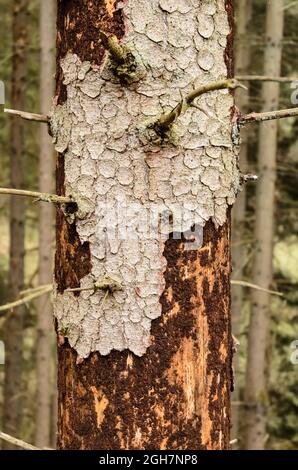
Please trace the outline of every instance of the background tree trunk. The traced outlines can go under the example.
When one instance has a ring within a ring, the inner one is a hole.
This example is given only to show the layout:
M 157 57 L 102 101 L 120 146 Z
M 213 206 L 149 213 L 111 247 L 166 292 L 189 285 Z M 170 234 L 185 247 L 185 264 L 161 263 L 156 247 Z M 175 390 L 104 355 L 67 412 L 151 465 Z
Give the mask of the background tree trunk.
M 6 361 L 5 366 L 4 398 L 3 427 L 4 432 L 13 435 L 19 435 L 22 385 L 22 361 L 23 317 L 24 307 L 19 307 L 13 311 L 6 323 L 5 336 Z M 13 48 L 12 73 L 11 106 L 16 109 L 24 109 L 25 102 L 27 61 L 27 44 L 28 4 L 27 0 L 13 0 Z M 10 203 L 10 249 L 8 294 L 11 301 L 17 299 L 24 283 L 24 233 L 25 205 L 24 198 L 12 196 Z M 10 172 L 11 188 L 24 188 L 24 123 L 18 118 L 11 118 L 11 127 Z M 11 444 L 3 443 L 3 449 L 12 449 Z
M 251 295 L 252 303 L 248 342 L 248 355 L 245 392 L 246 420 L 245 448 L 250 450 L 257 449 L 263 449 L 265 444 L 267 396 L 266 385 L 266 356 L 267 338 L 270 326 L 270 294 L 252 289 Z M 254 257 L 253 270 L 253 283 L 269 289 L 272 281 L 272 251 L 274 231 L 274 208 L 276 169 L 277 135 L 278 121 L 260 124 L 258 159 L 259 173 L 260 178 L 258 183 L 256 201 L 255 241 L 257 249 Z M 264 75 L 275 76 L 280 76 L 282 48 L 284 4 L 283 0 L 270 0 L 267 5 L 266 30 L 266 42 L 264 62 Z M 279 97 L 279 83 L 264 83 L 262 94 L 264 109 L 268 111 L 278 109 Z
M 57 188 L 59 193 L 72 194 L 85 211 L 77 213 L 75 221 L 60 207 L 57 214 L 57 243 L 55 275 L 57 286 L 55 309 L 59 342 L 58 351 L 58 448 L 66 449 L 224 449 L 229 447 L 231 367 L 232 353 L 230 315 L 230 205 L 234 200 L 239 181 L 231 132 L 230 116 L 234 109 L 232 96 L 226 91 L 216 92 L 200 102 L 207 111 L 189 110 L 177 125 L 180 132 L 180 145 L 152 145 L 145 134 L 136 132 L 140 123 L 159 114 L 163 104 L 168 108 L 176 105 L 182 92 L 226 76 L 232 77 L 232 1 L 196 2 L 195 6 L 153 0 L 129 0 L 122 9 L 116 9 L 116 2 L 80 1 L 58 2 L 57 108 L 52 119 L 53 134 L 59 154 L 57 165 Z M 175 239 L 168 233 L 167 240 L 159 245 L 153 240 L 144 256 L 145 239 L 125 240 L 115 247 L 96 238 L 101 233 L 93 203 L 100 204 L 107 193 L 107 203 L 113 206 L 113 191 L 124 191 L 130 202 L 140 201 L 144 205 L 164 199 L 178 202 L 187 199 L 200 209 L 199 223 L 203 233 L 200 248 L 189 250 L 184 238 L 192 224 L 183 229 L 182 240 Z M 122 86 L 109 69 L 109 60 L 99 41 L 99 29 L 124 39 L 146 66 L 146 75 L 131 87 Z M 121 276 L 124 293 L 110 293 L 107 299 L 101 292 L 68 292 L 67 288 L 90 287 L 102 273 Z M 198 130 L 198 123 L 206 123 L 204 129 Z M 143 316 L 147 311 L 153 323 Z M 189 181 L 193 186 L 193 194 L 188 188 Z M 111 184 L 113 188 L 109 193 L 106 186 Z M 158 277 L 152 284 L 151 275 Z M 149 296 L 153 304 L 146 303 Z
M 52 374 L 52 360 L 51 347 L 53 338 L 52 325 L 52 308 L 50 296 L 46 294 L 38 299 L 37 326 L 37 347 L 36 351 L 37 367 L 37 398 L 36 421 L 36 447 L 49 447 L 50 443 L 51 411 L 52 388 L 51 384 Z M 40 113 L 47 115 L 51 107 L 54 85 L 54 57 L 55 23 L 56 8 L 54 0 L 40 1 Z M 52 261 L 53 213 L 51 204 L 40 203 L 39 214 L 39 285 L 49 284 L 52 280 Z M 54 155 L 52 142 L 46 126 L 40 125 L 40 132 L 39 191 L 47 193 L 53 193 L 53 161 Z
M 243 279 L 244 266 L 248 255 L 245 243 L 246 194 L 245 185 L 238 196 L 232 211 L 232 246 L 233 278 L 238 279 Z M 237 37 L 235 59 L 235 75 L 247 75 L 249 71 L 250 57 L 250 39 L 248 33 L 248 26 L 250 22 L 252 14 L 252 4 L 251 0 L 238 0 L 237 5 L 236 19 L 237 29 Z M 232 331 L 237 340 L 240 334 L 241 314 L 243 303 L 243 287 L 239 286 L 232 286 Z M 240 400 L 239 387 L 237 380 L 239 369 L 239 363 L 238 356 L 236 353 L 233 363 L 236 378 L 235 383 L 235 389 L 232 398 L 232 403 L 235 402 L 235 405 L 232 404 L 232 439 L 239 439 L 238 424 L 239 426 L 239 402 Z M 243 128 L 241 132 L 241 142 L 239 162 L 242 173 L 246 173 L 248 168 L 247 158 L 248 150 L 248 128 Z M 244 114 L 248 112 L 249 92 L 239 88 L 235 94 L 235 102 L 240 111 Z M 249 88 L 249 83 L 244 84 Z

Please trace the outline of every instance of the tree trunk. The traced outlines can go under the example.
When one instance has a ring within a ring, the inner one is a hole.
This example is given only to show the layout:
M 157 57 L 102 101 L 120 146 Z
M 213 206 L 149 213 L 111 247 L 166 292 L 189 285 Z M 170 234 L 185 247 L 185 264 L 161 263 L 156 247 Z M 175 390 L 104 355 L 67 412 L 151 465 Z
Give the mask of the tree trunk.
M 248 353 L 245 394 L 246 414 L 245 449 L 264 449 L 266 428 L 266 410 L 268 401 L 266 386 L 266 357 L 267 337 L 270 325 L 270 295 L 264 292 L 253 290 L 251 296 L 252 305 L 248 341 Z M 259 175 L 259 180 L 256 199 L 256 215 L 255 230 L 256 252 L 253 265 L 253 283 L 269 289 L 272 279 L 272 251 L 274 231 L 273 227 L 276 169 L 277 137 L 277 120 L 260 124 L 258 157 Z M 266 22 L 266 42 L 264 64 L 264 75 L 279 76 L 281 69 L 281 63 L 283 28 L 283 0 L 273 0 L 268 2 Z M 265 111 L 278 109 L 279 97 L 279 83 L 265 83 L 263 87 L 262 95 Z
M 232 245 L 233 279 L 242 279 L 244 270 L 245 261 L 247 257 L 247 249 L 244 244 L 245 230 L 246 202 L 246 190 L 244 186 L 237 199 L 233 208 L 232 215 Z M 235 64 L 235 75 L 247 75 L 249 71 L 250 57 L 250 46 L 248 34 L 248 26 L 251 19 L 252 11 L 252 4 L 251 0 L 239 0 L 237 3 L 237 14 L 236 18 L 237 32 L 237 38 Z M 232 286 L 232 331 L 237 340 L 240 334 L 241 314 L 243 303 L 243 287 L 239 286 Z M 235 380 L 235 389 L 232 398 L 235 404 L 232 408 L 232 439 L 239 439 L 239 434 L 238 430 L 239 422 L 239 404 L 240 398 L 239 387 Z M 243 128 L 241 132 L 241 144 L 239 160 L 241 169 L 245 174 L 248 165 L 247 161 L 248 147 L 248 128 Z M 236 90 L 235 101 L 237 106 L 243 115 L 248 111 L 249 93 L 242 89 Z M 238 375 L 239 365 L 238 356 L 236 355 L 233 362 L 234 366 L 235 375 L 236 379 Z M 244 84 L 249 87 L 248 83 Z
M 152 122 L 163 110 L 173 108 L 192 88 L 232 75 L 232 2 L 221 0 L 196 3 L 143 0 L 130 0 L 117 8 L 117 2 L 76 1 L 58 2 L 56 109 L 51 120 L 52 133 L 59 153 L 57 165 L 57 191 L 74 197 L 78 207 L 59 208 L 57 214 L 57 243 L 55 277 L 57 286 L 55 313 L 59 343 L 58 350 L 58 447 L 64 449 L 224 449 L 229 447 L 231 367 L 230 282 L 230 208 L 240 185 L 236 160 L 238 151 L 231 138 L 232 121 L 235 117 L 232 96 L 227 90 L 217 91 L 200 98 L 199 103 L 205 111 L 194 108 L 187 110 L 174 125 L 173 133 L 161 142 Z M 136 71 L 131 65 L 131 55 L 126 63 L 117 64 L 101 45 L 99 30 L 117 36 L 136 58 Z M 183 218 L 177 217 L 183 205 Z M 79 287 L 90 290 L 68 291 Z M 152 221 L 156 210 L 159 216 Z
M 51 377 L 52 362 L 51 345 L 53 337 L 52 326 L 52 309 L 51 300 L 48 294 L 41 297 L 38 301 L 37 324 L 37 398 L 36 421 L 36 447 L 49 447 L 50 443 L 51 413 L 51 400 L 52 396 Z M 54 85 L 54 49 L 55 27 L 55 0 L 48 0 L 40 3 L 40 110 L 42 114 L 48 114 L 51 104 Z M 51 283 L 52 277 L 52 233 L 53 217 L 51 204 L 40 202 L 39 215 L 39 285 Z M 40 125 L 40 132 L 39 191 L 46 193 L 53 193 L 53 147 L 46 126 Z
M 20 414 L 21 400 L 17 397 L 22 391 L 22 349 L 23 327 L 23 307 L 17 307 L 6 323 L 5 334 L 5 347 L 6 353 L 4 395 L 3 429 L 7 434 L 18 435 L 20 427 Z M 23 109 L 25 104 L 26 66 L 28 10 L 28 0 L 13 0 L 13 48 L 12 73 L 11 106 L 17 109 Z M 17 299 L 24 283 L 24 229 L 25 211 L 24 198 L 12 196 L 10 202 L 10 248 L 8 293 L 10 301 Z M 21 189 L 24 185 L 24 123 L 17 117 L 11 119 L 10 175 L 11 187 Z M 4 443 L 3 449 L 13 448 L 10 444 Z

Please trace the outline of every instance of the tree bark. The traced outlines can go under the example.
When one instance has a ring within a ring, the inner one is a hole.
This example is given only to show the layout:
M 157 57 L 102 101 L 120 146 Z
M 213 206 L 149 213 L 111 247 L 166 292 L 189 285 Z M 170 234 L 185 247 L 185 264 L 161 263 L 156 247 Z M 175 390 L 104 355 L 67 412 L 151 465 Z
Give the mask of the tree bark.
M 233 278 L 242 280 L 245 261 L 247 257 L 247 248 L 244 244 L 245 228 L 246 202 L 246 190 L 245 185 L 238 196 L 232 211 L 232 250 L 233 272 Z M 250 58 L 250 46 L 248 32 L 248 26 L 250 22 L 252 13 L 252 5 L 251 0 L 239 0 L 237 3 L 237 13 L 236 17 L 237 33 L 237 39 L 235 57 L 235 76 L 247 74 L 249 70 Z M 243 287 L 239 286 L 232 286 L 232 331 L 237 340 L 240 334 L 241 315 L 243 304 Z M 232 399 L 236 404 L 232 408 L 232 439 L 239 439 L 239 412 L 240 390 L 235 379 L 235 388 Z M 248 142 L 248 128 L 244 128 L 241 132 L 241 143 L 239 159 L 240 168 L 243 173 L 247 172 Z M 235 102 L 241 113 L 248 113 L 249 96 L 249 92 L 240 89 L 235 92 Z M 233 360 L 235 375 L 236 379 L 239 371 L 239 362 L 237 354 Z M 250 85 L 245 83 L 247 87 Z
M 252 305 L 249 332 L 245 395 L 246 417 L 245 422 L 246 426 L 245 443 L 245 449 L 264 449 L 266 430 L 266 412 L 268 401 L 266 385 L 266 369 L 267 365 L 266 358 L 267 338 L 270 326 L 270 294 L 252 289 L 251 298 Z M 257 190 L 255 231 L 256 251 L 253 266 L 253 283 L 269 290 L 272 279 L 272 251 L 274 231 L 274 211 L 277 141 L 277 120 L 269 123 L 260 123 L 258 163 L 260 177 Z M 281 71 L 282 40 L 283 34 L 283 0 L 268 1 L 266 21 L 266 42 L 264 62 L 264 75 L 279 76 Z M 278 109 L 280 87 L 278 83 L 263 83 L 262 96 L 265 110 L 269 111 Z
M 51 410 L 52 388 L 51 384 L 52 376 L 52 361 L 51 345 L 53 340 L 52 323 L 52 308 L 50 296 L 46 294 L 38 299 L 37 324 L 37 347 L 36 352 L 37 374 L 37 397 L 36 420 L 36 434 L 35 441 L 37 447 L 50 447 Z M 54 50 L 55 28 L 55 0 L 49 0 L 40 3 L 40 112 L 47 115 L 50 111 L 54 85 Z M 53 233 L 52 229 L 53 221 L 52 205 L 47 203 L 40 203 L 39 212 L 39 285 L 51 284 L 52 274 L 52 241 Z M 40 148 L 39 171 L 39 191 L 45 193 L 53 193 L 54 154 L 51 140 L 45 125 L 40 125 Z
M 57 243 L 55 277 L 57 286 L 55 309 L 58 337 L 58 448 L 64 449 L 229 449 L 231 367 L 232 353 L 230 315 L 230 208 L 239 186 L 239 177 L 236 162 L 237 150 L 232 141 L 233 97 L 226 91 L 218 91 L 199 99 L 206 112 L 190 109 L 176 126 L 179 144 L 150 140 L 152 129 L 147 121 L 162 113 L 163 105 L 170 109 L 194 86 L 232 75 L 232 1 L 195 2 L 193 6 L 180 2 L 175 5 L 163 0 L 131 0 L 117 9 L 117 2 L 80 1 L 58 2 L 56 109 L 51 124 L 56 148 L 59 153 L 57 164 L 57 192 L 75 196 L 79 209 L 74 217 L 62 208 L 57 209 Z M 145 240 L 144 232 L 132 240 L 125 239 L 118 244 L 103 237 L 115 219 L 108 217 L 101 225 L 101 202 L 113 207 L 115 193 L 124 194 L 132 205 L 138 201 L 143 208 L 162 200 L 179 204 L 186 199 L 198 209 L 192 224 L 188 218 L 178 231 L 175 219 L 165 238 Z M 100 43 L 99 29 L 108 34 L 114 34 L 137 56 L 142 73 L 138 81 L 127 85 L 109 56 Z M 122 291 L 94 289 L 97 280 L 117 275 Z M 194 234 L 200 245 L 189 250 L 187 238 L 194 223 L 200 227 Z M 81 287 L 88 291 L 70 292 L 66 289 Z M 198 122 L 206 124 L 204 130 L 197 127 Z
M 24 307 L 18 307 L 7 321 L 5 331 L 5 346 L 6 354 L 4 392 L 3 430 L 9 435 L 19 435 L 21 412 L 21 402 L 17 397 L 22 389 L 22 358 L 23 320 Z M 12 81 L 11 98 L 12 107 L 23 110 L 25 102 L 25 91 L 27 66 L 26 62 L 27 44 L 28 4 L 27 0 L 13 0 L 13 21 L 12 25 L 13 35 Z M 23 287 L 24 279 L 24 231 L 25 211 L 24 198 L 12 196 L 10 202 L 10 242 L 8 294 L 10 302 L 18 297 Z M 10 175 L 11 187 L 21 189 L 24 185 L 24 123 L 16 117 L 11 119 Z M 12 449 L 11 445 L 3 442 L 3 449 Z

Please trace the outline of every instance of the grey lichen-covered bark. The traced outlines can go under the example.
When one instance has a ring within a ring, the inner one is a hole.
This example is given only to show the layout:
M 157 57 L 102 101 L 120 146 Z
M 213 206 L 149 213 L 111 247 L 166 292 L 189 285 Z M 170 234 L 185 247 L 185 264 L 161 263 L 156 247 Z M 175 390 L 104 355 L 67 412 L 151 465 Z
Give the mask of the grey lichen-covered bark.
M 233 203 L 240 184 L 237 163 L 237 151 L 231 138 L 233 98 L 227 90 L 218 91 L 202 96 L 199 100 L 200 109 L 191 108 L 174 124 L 172 142 L 155 142 L 147 127 L 163 110 L 173 108 L 185 94 L 196 87 L 227 76 L 225 50 L 230 29 L 225 1 L 155 0 L 131 0 L 119 5 L 126 21 L 126 32 L 123 42 L 132 51 L 144 72 L 141 79 L 128 87 L 123 87 L 111 72 L 108 52 L 102 66 L 83 61 L 74 53 L 69 51 L 60 63 L 67 92 L 65 104 L 54 107 L 51 121 L 56 150 L 65 154 L 65 192 L 77 200 L 78 210 L 75 215 L 76 229 L 82 243 L 88 242 L 90 247 L 92 271 L 81 280 L 82 292 L 57 292 L 55 303 L 55 314 L 61 336 L 65 336 L 80 358 L 87 358 L 93 350 L 106 355 L 113 349 L 121 351 L 127 348 L 138 356 L 144 355 L 150 343 L 151 321 L 161 315 L 160 297 L 164 289 L 163 273 L 165 269 L 164 246 L 170 232 L 188 232 L 195 224 L 198 232 L 210 218 L 218 227 L 226 221 L 228 206 Z M 116 279 L 122 288 L 106 294 L 102 289 L 93 290 L 94 283 L 104 277 Z M 169 226 L 157 214 L 175 214 Z

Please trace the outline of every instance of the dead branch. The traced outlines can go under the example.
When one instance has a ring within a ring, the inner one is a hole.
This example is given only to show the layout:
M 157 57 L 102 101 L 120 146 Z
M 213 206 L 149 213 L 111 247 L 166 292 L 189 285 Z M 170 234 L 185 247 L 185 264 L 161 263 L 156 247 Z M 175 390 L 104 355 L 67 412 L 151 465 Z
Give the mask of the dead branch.
M 298 116 L 298 108 L 289 108 L 291 109 L 287 109 L 267 112 L 257 113 L 252 113 L 245 115 L 241 116 L 238 120 L 238 124 L 240 127 L 250 123 L 267 121 L 271 120 L 287 118 L 294 117 Z
M 296 0 L 294 1 L 289 4 L 284 6 L 283 9 L 283 10 L 287 10 L 298 4 L 298 1 Z
M 247 287 L 264 292 L 274 295 L 282 297 L 284 296 L 284 294 L 280 292 L 272 290 L 267 289 L 252 283 L 246 281 L 240 280 L 231 280 L 231 284 L 233 285 L 237 285 L 245 287 Z
M 229 442 L 231 446 L 232 445 L 233 445 L 237 443 L 238 441 L 238 439 L 234 439 Z
M 82 288 L 84 287 L 70 288 L 66 289 L 66 292 L 72 292 L 93 291 L 102 290 L 111 293 L 117 291 L 123 290 L 123 288 L 121 284 L 118 279 L 107 276 L 101 276 L 95 281 L 94 286 Z
M 41 114 L 37 114 L 23 111 L 5 108 L 3 112 L 16 116 L 21 117 L 22 119 L 44 123 L 49 123 L 50 118 L 46 115 Z
M 234 79 L 227 79 L 210 83 L 202 86 L 192 91 L 187 95 L 170 111 L 162 114 L 152 125 L 157 134 L 164 137 L 172 125 L 178 118 L 182 114 L 186 111 L 189 107 L 194 106 L 193 101 L 202 95 L 213 91 L 225 89 L 234 89 L 238 87 L 247 88 Z
M 11 436 L 5 433 L 0 431 L 0 439 L 10 443 L 11 444 L 21 448 L 25 450 L 43 450 L 41 449 L 36 447 L 17 438 Z
M 272 76 L 252 75 L 239 75 L 235 77 L 235 78 L 240 81 L 255 81 L 268 82 L 289 83 L 298 81 L 298 77 L 276 77 Z
M 3 312 L 17 307 L 27 303 L 51 291 L 52 291 L 52 285 L 45 285 L 44 287 L 39 289 L 40 290 L 34 290 L 31 294 L 23 296 L 21 299 L 5 304 L 1 306 L 0 307 L 0 312 Z
M 21 448 L 25 450 L 55 450 L 52 448 L 47 447 L 41 448 L 39 448 L 20 439 L 14 437 L 8 434 L 1 431 L 0 432 L 0 439 L 7 442 L 11 443 L 11 444 Z
M 20 290 L 20 295 L 22 296 L 33 293 L 37 292 L 46 288 L 51 287 L 52 289 L 53 285 L 51 284 L 43 284 L 45 285 L 41 285 L 31 288 L 25 289 L 21 291 Z
M 72 197 L 68 196 L 60 196 L 53 194 L 37 192 L 38 191 L 33 191 L 23 190 L 11 188 L 0 188 L 0 194 L 4 194 L 22 196 L 30 197 L 34 198 L 38 201 L 48 202 L 56 204 L 66 204 L 75 203 L 74 199 Z

